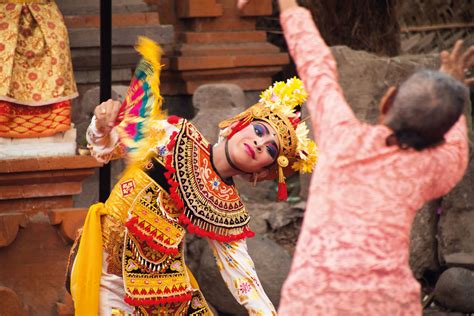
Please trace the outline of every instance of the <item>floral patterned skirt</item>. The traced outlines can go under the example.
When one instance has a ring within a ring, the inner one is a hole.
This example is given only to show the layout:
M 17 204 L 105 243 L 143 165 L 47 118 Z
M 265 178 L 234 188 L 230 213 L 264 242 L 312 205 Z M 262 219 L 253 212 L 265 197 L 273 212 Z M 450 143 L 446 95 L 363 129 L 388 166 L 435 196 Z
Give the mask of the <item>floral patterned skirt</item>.
M 12 0 L 0 0 L 0 69 L 0 119 L 1 123 L 0 137 L 37 137 L 48 136 L 70 129 L 70 100 L 78 95 L 72 67 L 67 30 L 61 13 L 53 0 L 24 0 L 20 1 Z

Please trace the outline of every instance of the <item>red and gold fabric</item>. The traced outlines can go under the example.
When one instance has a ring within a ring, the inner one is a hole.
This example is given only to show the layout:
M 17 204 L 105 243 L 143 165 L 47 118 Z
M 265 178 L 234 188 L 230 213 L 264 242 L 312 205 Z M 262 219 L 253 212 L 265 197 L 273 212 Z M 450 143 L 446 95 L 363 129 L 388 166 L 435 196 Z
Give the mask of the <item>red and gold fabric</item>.
M 69 130 L 71 125 L 71 101 L 68 100 L 43 106 L 35 107 L 12 103 L 4 101 L 0 101 L 0 137 L 11 138 L 24 138 L 45 137 Z
M 251 237 L 255 234 L 248 229 L 249 216 L 234 185 L 225 183 L 213 168 L 210 154 L 211 150 L 211 145 L 193 125 L 185 120 L 172 117 L 167 121 L 172 122 L 177 120 L 180 130 L 172 135 L 168 146 L 169 154 L 165 157 L 167 170 L 166 176 L 170 185 L 170 195 L 175 201 L 176 206 L 183 211 L 179 218 L 180 222 L 186 226 L 190 232 L 219 241 L 231 241 Z
M 126 293 L 125 302 L 133 306 L 163 305 L 188 302 L 191 300 L 193 291 L 185 266 L 183 252 L 183 239 L 185 235 L 185 231 L 178 221 L 167 215 L 165 210 L 160 204 L 164 194 L 162 189 L 151 181 L 150 184 L 141 190 L 129 211 L 129 215 L 126 225 L 128 229 L 124 242 L 124 251 L 122 259 L 122 270 Z
M 2 40 L 0 44 L 0 100 L 31 106 L 40 106 L 69 100 L 77 96 L 77 90 L 74 78 L 69 47 L 68 33 L 61 14 L 54 1 L 41 0 L 35 1 L 24 1 L 0 0 L 0 36 Z
M 93 119 L 87 133 L 93 155 L 97 157 L 116 158 L 121 155 L 127 155 L 129 165 L 111 193 L 103 208 L 92 207 L 88 218 L 96 219 L 98 213 L 102 215 L 98 233 L 84 226 L 84 231 L 93 236 L 102 235 L 103 250 L 106 255 L 107 272 L 123 278 L 123 286 L 113 291 L 125 296 L 125 302 L 134 307 L 136 315 L 212 315 L 194 277 L 185 265 L 184 254 L 184 237 L 186 231 L 207 237 L 210 245 L 225 260 L 233 261 L 233 265 L 222 265 L 222 273 L 230 290 L 239 303 L 245 306 L 251 315 L 275 315 L 275 310 L 258 281 L 253 263 L 247 252 L 245 238 L 253 235 L 248 226 L 249 216 L 233 184 L 220 178 L 212 165 L 211 146 L 190 122 L 176 117 L 161 120 L 161 98 L 158 91 L 152 90 L 156 85 L 160 68 L 159 58 L 160 54 L 159 46 L 143 38 L 138 48 L 144 57 L 137 70 L 124 106 L 120 124 L 108 135 L 99 135 Z M 87 249 L 98 247 L 99 241 L 84 245 L 82 241 L 95 240 L 83 233 L 71 280 L 71 288 L 88 289 L 94 288 L 94 295 L 99 296 L 98 284 L 107 277 L 103 275 L 95 280 L 86 277 L 100 271 L 102 257 Z M 72 295 L 76 306 L 87 306 L 90 310 L 82 315 L 92 315 L 98 308 L 97 300 L 83 293 L 84 300 L 77 292 Z M 86 279 L 89 284 L 76 285 Z M 93 224 L 98 221 L 85 221 Z

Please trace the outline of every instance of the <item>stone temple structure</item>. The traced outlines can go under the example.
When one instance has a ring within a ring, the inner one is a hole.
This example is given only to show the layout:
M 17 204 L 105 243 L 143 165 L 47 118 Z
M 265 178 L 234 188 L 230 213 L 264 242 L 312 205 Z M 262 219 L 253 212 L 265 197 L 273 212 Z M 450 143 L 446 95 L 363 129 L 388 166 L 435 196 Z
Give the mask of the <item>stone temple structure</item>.
M 113 0 L 112 66 L 113 98 L 119 99 L 124 96 L 138 56 L 132 49 L 138 35 L 146 35 L 160 42 L 165 50 L 165 70 L 162 77 L 162 88 L 168 112 L 190 118 L 210 140 L 216 140 L 215 123 L 253 104 L 258 98 L 258 92 L 270 85 L 273 76 L 280 74 L 290 63 L 288 54 L 268 41 L 266 32 L 257 28 L 257 19 L 272 15 L 272 0 L 255 1 L 241 13 L 236 10 L 234 0 Z M 9 159 L 0 161 L 0 315 L 74 315 L 72 302 L 63 285 L 68 252 L 78 228 L 82 225 L 88 206 L 98 200 L 98 164 L 89 156 L 72 155 L 60 157 Z M 464 180 L 443 199 L 429 203 L 421 209 L 413 223 L 410 262 L 414 275 L 424 287 L 420 300 L 425 307 L 425 315 L 440 316 L 474 313 L 474 247 L 474 163 L 472 157 Z M 289 270 L 291 257 L 304 213 L 309 176 L 305 175 L 294 179 L 299 192 L 293 193 L 291 203 L 275 203 L 275 189 L 271 183 L 251 187 L 244 180 L 235 179 L 252 216 L 251 228 L 258 235 L 247 243 L 264 287 L 274 305 L 278 305 L 281 286 Z M 378 113 L 378 101 L 390 85 L 396 85 L 418 68 L 438 68 L 437 54 L 407 55 L 387 58 L 337 45 L 333 51 L 338 63 L 340 81 L 347 99 L 360 119 L 375 123 Z M 74 70 L 80 96 L 74 103 L 72 118 L 76 128 L 78 146 L 84 142 L 83 135 L 99 99 L 99 3 L 95 0 L 57 0 L 69 32 Z M 207 299 L 218 315 L 246 315 L 246 311 L 236 303 L 220 278 L 205 240 L 188 235 L 187 258 L 190 268 L 195 274 Z M 113 182 L 123 169 L 123 161 L 112 162 Z M 472 112 L 470 107 L 466 113 L 471 118 Z

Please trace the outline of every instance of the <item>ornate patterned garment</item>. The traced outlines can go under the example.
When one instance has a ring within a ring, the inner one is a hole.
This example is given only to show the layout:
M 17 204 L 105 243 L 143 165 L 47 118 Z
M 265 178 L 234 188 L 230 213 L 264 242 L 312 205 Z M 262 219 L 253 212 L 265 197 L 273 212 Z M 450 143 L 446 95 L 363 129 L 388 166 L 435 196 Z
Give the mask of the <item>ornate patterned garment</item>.
M 467 165 L 467 139 L 465 118 L 461 117 L 446 136 L 446 144 L 419 152 L 412 150 L 401 150 L 396 146 L 387 147 L 384 140 L 391 132 L 387 127 L 380 125 L 372 126 L 358 121 L 345 99 L 337 80 L 336 63 L 329 49 L 322 39 L 308 11 L 302 8 L 293 8 L 284 11 L 280 17 L 290 52 L 296 63 L 300 75 L 310 96 L 307 103 L 310 113 L 317 143 L 320 149 L 319 161 L 311 183 L 308 205 L 289 276 L 283 287 L 279 315 L 421 315 L 421 306 L 419 302 L 419 286 L 413 277 L 408 265 L 409 229 L 416 211 L 427 201 L 446 194 L 461 178 Z
M 64 24 L 62 15 L 53 0 L 27 0 L 23 1 L 7 0 L 0 0 L 0 55 L 0 123 L 0 137 L 36 137 L 49 136 L 59 132 L 65 131 L 70 128 L 70 100 L 78 95 L 72 69 L 67 30 Z M 42 105 L 41 110 L 34 108 Z
M 166 132 L 162 140 L 154 145 L 154 154 L 140 164 L 128 168 L 113 190 L 105 205 L 107 215 L 102 217 L 102 234 L 106 256 L 105 263 L 107 273 L 102 272 L 102 279 L 111 274 L 124 278 L 122 288 L 113 289 L 119 293 L 125 289 L 125 302 L 136 309 L 139 315 L 211 315 L 206 302 L 184 260 L 184 238 L 186 230 L 207 238 L 214 252 L 221 273 L 234 297 L 249 310 L 250 315 L 273 315 L 275 311 L 258 280 L 253 263 L 246 250 L 245 238 L 254 235 L 248 228 L 249 217 L 234 186 L 221 179 L 212 166 L 211 147 L 192 124 L 182 119 L 169 119 L 170 123 L 163 120 L 155 123 Z M 111 152 L 124 153 L 116 143 L 117 138 L 113 135 L 106 139 L 95 138 L 93 144 L 94 155 L 116 155 Z M 94 122 L 89 129 L 88 137 L 92 138 L 94 133 Z

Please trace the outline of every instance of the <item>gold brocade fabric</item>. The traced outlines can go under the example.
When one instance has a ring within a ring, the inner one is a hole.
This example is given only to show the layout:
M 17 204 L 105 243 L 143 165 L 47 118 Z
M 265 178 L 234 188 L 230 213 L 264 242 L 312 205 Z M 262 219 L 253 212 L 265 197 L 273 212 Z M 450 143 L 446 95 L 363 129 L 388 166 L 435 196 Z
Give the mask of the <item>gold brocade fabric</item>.
M 252 234 L 249 230 L 248 225 L 250 218 L 248 212 L 242 202 L 235 186 L 225 183 L 216 172 L 212 164 L 210 155 L 211 149 L 210 144 L 191 122 L 184 121 L 181 129 L 176 138 L 176 147 L 173 152 L 173 165 L 175 169 L 180 171 L 175 173 L 176 182 L 178 186 L 176 190 L 184 204 L 184 213 L 189 220 L 191 225 L 196 227 L 208 237 L 215 239 L 222 237 L 221 241 L 229 241 L 248 237 Z
M 77 90 L 73 74 L 67 30 L 64 23 L 63 18 L 56 4 L 51 1 L 0 1 L 0 100 L 18 104 L 33 106 L 40 106 L 69 100 L 77 96 Z
M 177 215 L 173 203 L 166 192 L 151 178 L 142 170 L 148 168 L 136 166 L 128 169 L 113 189 L 105 205 L 108 211 L 102 218 L 102 229 L 104 248 L 107 253 L 108 271 L 123 278 L 126 294 L 125 301 L 136 308 L 136 315 L 212 315 L 202 295 L 185 265 L 183 246 L 185 232 L 176 219 Z

